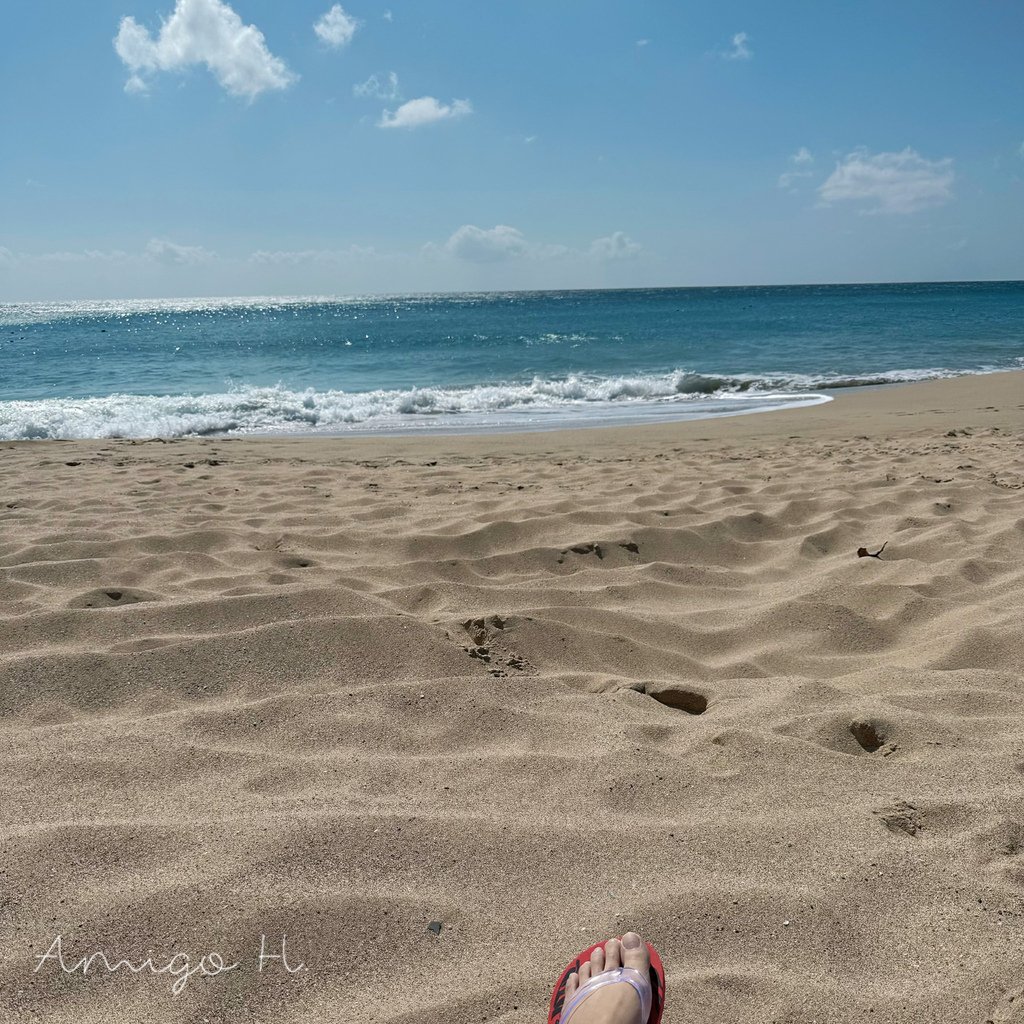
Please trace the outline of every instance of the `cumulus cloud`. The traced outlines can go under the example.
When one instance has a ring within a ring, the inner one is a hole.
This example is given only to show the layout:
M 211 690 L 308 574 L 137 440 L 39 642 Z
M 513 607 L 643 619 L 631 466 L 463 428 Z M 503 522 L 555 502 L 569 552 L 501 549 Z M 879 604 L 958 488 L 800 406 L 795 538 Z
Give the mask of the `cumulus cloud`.
M 210 262 L 216 258 L 216 254 L 200 246 L 184 246 L 165 239 L 158 239 L 154 238 L 146 246 L 145 255 L 153 261 L 167 265 L 192 265 Z
M 738 32 L 732 38 L 732 43 L 731 48 L 723 52 L 723 56 L 728 59 L 735 60 L 748 60 L 754 55 L 748 45 L 749 35 L 745 32 Z
M 778 180 L 778 187 L 790 189 L 801 179 L 811 177 L 813 172 L 808 167 L 815 162 L 813 155 L 806 147 L 800 147 L 797 152 L 789 156 L 789 161 L 793 168 L 781 174 Z
M 347 14 L 340 4 L 335 4 L 313 25 L 314 31 L 319 38 L 330 47 L 339 48 L 348 44 L 352 39 L 360 24 L 358 20 Z
M 630 258 L 641 252 L 641 246 L 631 240 L 624 232 L 618 231 L 609 236 L 595 239 L 586 250 L 582 250 L 559 244 L 537 243 L 529 241 L 520 230 L 507 225 L 500 225 L 487 229 L 468 224 L 456 230 L 442 246 L 430 244 L 424 248 L 427 254 L 441 255 L 468 262 L 485 264 L 519 260 L 543 261 L 565 259 L 605 261 Z
M 592 242 L 589 248 L 589 254 L 592 258 L 605 261 L 629 259 L 638 255 L 642 248 L 639 244 L 633 241 L 623 231 L 616 231 L 609 236 L 596 239 Z
M 457 119 L 472 114 L 472 106 L 468 100 L 455 100 L 449 105 L 440 103 L 435 97 L 427 96 L 408 101 L 393 111 L 384 110 L 378 123 L 380 128 L 403 128 L 410 129 L 445 120 Z
M 179 71 L 193 65 L 206 65 L 224 89 L 234 96 L 252 99 L 264 91 L 285 88 L 297 79 L 284 62 L 269 51 L 262 32 L 253 25 L 246 25 L 230 6 L 222 0 L 177 0 L 173 13 L 162 25 L 156 36 L 129 16 L 122 19 L 114 44 L 116 52 L 131 73 L 125 87 L 128 92 L 145 92 L 148 87 L 147 76 L 160 71 Z
M 379 99 L 386 101 L 396 101 L 400 96 L 399 83 L 397 73 L 391 70 L 384 79 L 375 74 L 371 75 L 366 81 L 353 86 L 353 94 L 358 97 Z
M 866 204 L 865 211 L 871 213 L 911 213 L 925 208 L 944 204 L 952 199 L 954 175 L 951 157 L 932 161 L 922 157 L 909 147 L 902 151 L 873 154 L 864 149 L 856 150 L 837 163 L 835 170 L 818 190 L 822 203 L 827 206 L 839 202 L 852 202 Z
M 500 262 L 526 256 L 530 251 L 530 246 L 523 235 L 519 230 L 506 225 L 498 225 L 490 229 L 482 229 L 474 225 L 464 225 L 454 232 L 443 247 L 444 251 L 455 258 L 471 262 L 483 263 Z

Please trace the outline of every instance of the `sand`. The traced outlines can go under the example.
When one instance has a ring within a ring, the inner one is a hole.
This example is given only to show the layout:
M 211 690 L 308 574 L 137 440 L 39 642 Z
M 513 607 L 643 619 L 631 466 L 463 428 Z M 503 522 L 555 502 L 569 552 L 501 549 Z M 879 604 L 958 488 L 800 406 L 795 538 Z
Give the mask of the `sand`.
M 467 1024 L 543 1022 L 551 981 L 578 948 L 633 927 L 659 947 L 668 971 L 668 1022 L 1024 1021 L 1024 374 L 1011 373 L 844 394 L 827 406 L 722 420 L 560 433 L 402 439 L 270 439 L 0 444 L 0 1021 Z M 61 970 L 53 948 L 59 934 L 67 968 L 90 953 L 162 967 L 176 953 L 221 955 L 173 996 L 169 974 Z

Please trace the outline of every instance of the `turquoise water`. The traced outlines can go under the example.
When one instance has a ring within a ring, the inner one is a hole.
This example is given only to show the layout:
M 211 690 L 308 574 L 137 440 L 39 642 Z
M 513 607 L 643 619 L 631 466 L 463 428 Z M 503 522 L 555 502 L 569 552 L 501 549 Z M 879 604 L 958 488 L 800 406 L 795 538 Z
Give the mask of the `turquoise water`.
M 0 438 L 95 437 L 239 433 L 480 431 L 712 416 L 820 402 L 840 388 L 1024 367 L 1024 283 L 970 283 L 678 289 L 444 295 L 338 299 L 213 299 L 0 305 Z

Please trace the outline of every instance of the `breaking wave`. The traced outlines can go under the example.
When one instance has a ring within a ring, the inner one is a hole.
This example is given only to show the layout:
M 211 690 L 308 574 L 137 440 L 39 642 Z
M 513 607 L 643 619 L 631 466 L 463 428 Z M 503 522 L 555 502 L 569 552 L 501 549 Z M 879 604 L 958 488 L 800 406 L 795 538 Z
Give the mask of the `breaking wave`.
M 124 394 L 84 398 L 61 398 L 0 402 L 0 440 L 164 437 L 255 434 L 418 431 L 431 428 L 471 432 L 504 429 L 531 429 L 649 419 L 698 418 L 814 404 L 829 400 L 795 378 L 753 378 L 701 375 L 681 371 L 669 374 L 608 377 L 574 375 L 559 379 L 535 379 L 529 382 L 357 392 L 248 386 L 211 394 L 159 396 Z
M 115 394 L 91 398 L 56 398 L 0 402 L 0 438 L 7 440 L 103 437 L 172 437 L 238 434 L 419 432 L 432 427 L 450 431 L 537 429 L 665 419 L 695 419 L 809 406 L 830 399 L 819 391 L 900 383 L 958 376 L 948 370 L 907 370 L 862 377 L 790 374 L 765 375 L 673 373 L 617 377 L 569 376 L 557 381 L 536 378 L 528 383 L 482 384 L 471 387 L 429 387 L 361 392 L 292 390 L 284 386 L 236 388 L 216 394 L 180 395 Z
M 607 377 L 573 375 L 560 379 L 535 379 L 529 382 L 362 392 L 293 390 L 283 386 L 238 388 L 215 394 L 157 396 L 117 394 L 102 397 L 0 402 L 0 438 L 7 440 L 202 436 L 228 434 L 257 434 L 418 431 L 432 427 L 458 431 L 530 429 L 654 419 L 697 418 L 809 405 L 830 400 L 819 391 L 933 379 L 956 375 L 945 369 L 897 371 L 871 376 L 702 374 L 679 370 L 668 374 Z

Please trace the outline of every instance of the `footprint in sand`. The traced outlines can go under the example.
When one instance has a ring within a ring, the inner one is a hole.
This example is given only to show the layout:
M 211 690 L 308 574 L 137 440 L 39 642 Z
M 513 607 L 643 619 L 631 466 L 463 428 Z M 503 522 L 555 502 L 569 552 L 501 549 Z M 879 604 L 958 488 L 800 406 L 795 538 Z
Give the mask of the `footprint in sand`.
M 286 569 L 307 568 L 314 566 L 314 562 L 310 559 L 305 557 L 293 555 L 286 555 L 281 558 L 278 563 L 281 567 Z
M 489 616 L 467 619 L 461 625 L 473 642 L 473 646 L 461 648 L 471 657 L 487 664 L 495 661 L 495 667 L 489 669 L 490 675 L 503 676 L 507 674 L 504 669 L 511 669 L 522 673 L 530 668 L 528 661 L 508 646 L 507 639 L 502 636 L 514 620 L 493 614 Z
M 101 588 L 84 593 L 73 599 L 68 604 L 68 608 L 83 609 L 120 607 L 150 601 L 157 601 L 161 599 L 159 595 L 140 590 L 121 588 Z
M 571 553 L 580 555 L 593 554 L 600 560 L 605 559 L 606 551 L 598 542 L 588 542 L 571 546 L 565 549 L 560 550 L 557 564 L 563 564 L 567 555 Z M 638 544 L 632 541 L 617 542 L 617 546 L 632 554 L 639 554 L 640 550 Z
M 700 715 L 704 714 L 708 706 L 707 696 L 693 690 L 671 687 L 654 690 L 647 688 L 646 692 L 657 701 L 667 707 L 682 711 L 690 715 Z
M 860 757 L 867 755 L 877 758 L 888 758 L 900 749 L 898 744 L 890 738 L 895 728 L 880 718 L 868 717 L 851 720 L 842 715 L 833 715 L 804 717 L 775 727 L 774 731 L 784 735 L 796 737 L 842 754 Z
M 885 735 L 876 724 L 870 721 L 856 721 L 850 724 L 849 730 L 851 734 L 863 750 L 868 753 L 874 753 L 882 748 L 886 743 Z M 892 749 L 896 749 L 893 744 Z
M 874 812 L 880 819 L 883 825 L 891 832 L 912 837 L 918 836 L 924 827 L 921 815 L 915 805 L 905 801 L 899 801 L 892 805 Z
M 484 646 L 491 635 L 491 630 L 504 631 L 507 620 L 497 615 L 486 616 L 467 620 L 463 623 L 463 627 L 477 646 Z
M 574 545 L 560 551 L 560 556 L 557 560 L 557 564 L 563 564 L 566 555 L 570 553 L 579 554 L 595 554 L 599 560 L 603 560 L 604 556 L 604 551 L 598 543 L 590 542 Z
M 1003 819 L 996 822 L 978 837 L 978 845 L 982 855 L 1002 859 L 1018 857 L 1024 850 L 1024 825 L 1014 820 L 1008 819 Z

